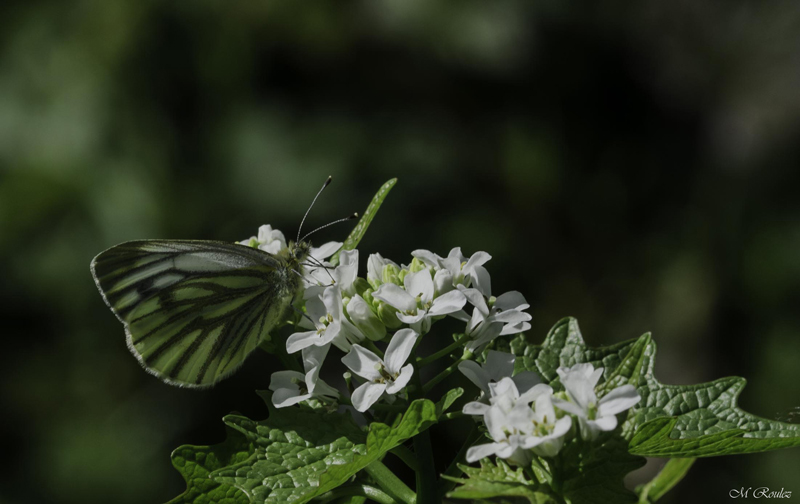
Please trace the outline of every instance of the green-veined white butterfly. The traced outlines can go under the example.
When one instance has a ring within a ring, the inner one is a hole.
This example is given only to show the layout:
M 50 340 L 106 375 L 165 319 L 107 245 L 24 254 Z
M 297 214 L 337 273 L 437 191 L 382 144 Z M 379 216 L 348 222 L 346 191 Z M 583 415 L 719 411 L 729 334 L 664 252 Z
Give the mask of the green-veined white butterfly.
M 273 329 L 282 321 L 294 297 L 302 287 L 301 263 L 309 257 L 310 245 L 298 232 L 298 239 L 276 255 L 237 243 L 195 240 L 146 240 L 125 242 L 101 253 L 91 261 L 91 270 L 97 286 L 106 303 L 124 326 L 129 349 L 146 369 L 169 384 L 188 387 L 207 387 L 231 374 Z M 329 184 L 330 177 L 316 196 Z

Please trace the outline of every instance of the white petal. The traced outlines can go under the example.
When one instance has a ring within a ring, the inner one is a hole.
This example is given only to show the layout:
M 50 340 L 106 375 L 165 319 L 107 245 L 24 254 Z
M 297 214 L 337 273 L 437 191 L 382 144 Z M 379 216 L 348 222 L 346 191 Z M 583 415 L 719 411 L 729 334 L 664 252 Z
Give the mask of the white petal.
M 332 342 L 340 335 L 341 331 L 341 324 L 338 320 L 334 322 L 330 323 L 320 335 L 320 340 L 315 344 L 320 345 L 324 345 L 328 344 Z
M 458 320 L 465 322 L 469 322 L 471 318 L 464 310 L 460 310 L 460 311 L 450 314 L 450 316 Z
M 310 398 L 312 394 L 304 394 L 299 396 L 297 392 L 287 389 L 280 389 L 275 391 L 272 397 L 273 406 L 280 408 L 291 406 Z
M 375 341 L 381 340 L 386 334 L 386 329 L 384 325 L 360 295 L 356 294 L 350 300 L 346 309 L 349 316 L 355 326 L 369 339 Z
M 276 391 L 279 389 L 292 389 L 299 392 L 299 387 L 296 381 L 304 381 L 304 375 L 300 372 L 289 370 L 285 370 L 281 371 L 275 372 L 271 375 L 269 390 Z
M 472 280 L 472 284 L 481 294 L 487 298 L 491 296 L 491 279 L 487 270 L 482 266 L 476 266 L 470 274 Z
M 417 303 L 415 298 L 399 286 L 389 283 L 391 284 L 383 284 L 373 293 L 373 297 L 386 303 L 401 311 L 411 311 L 417 309 Z
M 601 417 L 593 421 L 587 421 L 590 425 L 602 431 L 611 431 L 615 429 L 617 425 L 617 418 L 613 415 Z
M 440 266 L 438 258 L 435 254 L 430 251 L 422 249 L 419 249 L 412 252 L 411 255 L 416 258 L 417 258 L 427 265 L 434 268 L 439 268 Z
M 519 397 L 518 402 L 527 404 L 543 395 L 547 396 L 551 396 L 553 392 L 553 388 L 548 385 L 544 384 L 537 384 L 531 388 Z
M 581 418 L 586 418 L 587 414 L 585 410 L 576 404 L 559 398 L 553 398 L 552 401 L 553 405 L 558 408 L 567 413 L 573 414 Z
M 484 368 L 492 381 L 498 381 L 505 377 L 510 377 L 513 373 L 515 360 L 516 356 L 513 354 L 491 350 L 487 354 Z
M 572 418 L 569 416 L 564 416 L 556 422 L 552 432 L 550 435 L 553 437 L 560 437 L 566 434 L 570 430 L 572 423 Z
M 329 349 L 329 345 L 323 345 L 321 346 L 313 346 L 303 349 L 302 356 L 305 371 L 307 372 L 313 369 L 319 369 L 324 361 Z
M 601 416 L 609 415 L 614 415 L 630 408 L 637 404 L 641 398 L 633 385 L 624 385 L 614 389 L 602 398 L 600 400 L 598 406 L 598 411 Z
M 434 283 L 430 271 L 426 269 L 414 273 L 411 273 L 405 276 L 404 280 L 404 284 L 406 292 L 415 298 L 418 297 L 425 303 L 429 302 L 433 298 L 434 292 Z
M 459 362 L 458 370 L 467 377 L 470 381 L 481 389 L 484 393 L 488 395 L 490 394 L 489 383 L 492 379 L 485 369 L 475 362 L 470 360 Z
M 351 370 L 358 375 L 371 381 L 376 381 L 382 379 L 378 369 L 384 364 L 379 357 L 369 350 L 355 343 L 348 354 L 341 359 L 344 364 Z
M 472 463 L 495 454 L 503 446 L 499 443 L 488 443 L 475 446 L 469 448 L 466 455 L 466 459 L 468 463 Z
M 398 372 L 408 358 L 418 338 L 418 334 L 413 329 L 401 329 L 394 334 L 385 352 L 385 360 L 387 371 L 394 373 Z
M 300 332 L 292 334 L 287 338 L 286 345 L 287 353 L 291 354 L 308 347 L 316 344 L 321 339 L 316 331 L 308 331 L 306 332 Z
M 500 310 L 507 310 L 512 309 L 523 310 L 529 307 L 523 295 L 517 291 L 509 291 L 497 297 L 495 302 L 494 307 Z M 526 308 L 521 308 L 522 305 Z
M 490 406 L 487 404 L 476 401 L 472 401 L 464 405 L 462 410 L 463 414 L 470 415 L 484 415 L 489 410 Z
M 412 325 L 417 323 L 421 321 L 425 316 L 427 312 L 424 310 L 418 310 L 415 315 L 410 315 L 403 313 L 396 313 L 397 319 L 406 324 Z
M 481 266 L 490 260 L 492 257 L 491 255 L 483 251 L 479 251 L 472 255 L 464 267 L 464 271 L 468 273 L 472 271 L 476 266 Z
M 527 322 L 522 322 L 515 324 L 505 324 L 499 334 L 500 335 L 518 334 L 526 331 L 530 329 L 531 325 Z
M 327 258 L 332 255 L 341 248 L 343 242 L 337 242 L 333 241 L 324 244 L 316 249 L 312 247 L 309 253 L 311 256 L 320 261 Z
M 508 310 L 496 314 L 493 319 L 498 322 L 509 323 L 517 323 L 531 320 L 531 315 L 527 313 L 516 310 Z
M 436 295 L 440 295 L 453 290 L 453 277 L 452 273 L 448 270 L 444 269 L 439 269 L 435 274 L 433 279 L 434 283 L 434 289 Z
M 369 409 L 374 403 L 378 401 L 383 394 L 387 385 L 369 382 L 368 382 L 354 390 L 351 399 L 353 405 L 358 412 L 363 412 Z
M 506 439 L 506 416 L 500 408 L 492 406 L 488 409 L 484 416 L 484 421 L 491 437 L 496 441 L 500 441 Z
M 326 397 L 339 398 L 339 392 L 336 388 L 329 386 L 323 379 L 319 379 L 316 383 L 313 389 L 309 388 L 310 395 L 317 397 Z
M 387 394 L 395 394 L 405 388 L 411 378 L 413 374 L 413 364 L 408 364 L 401 369 L 399 374 L 397 378 L 391 384 L 387 385 L 386 390 Z
M 323 292 L 322 299 L 326 310 L 326 314 L 331 314 L 336 321 L 340 320 L 343 312 L 342 294 L 338 286 L 329 286 Z
M 482 293 L 478 290 L 473 288 L 465 288 L 460 285 L 459 289 L 466 297 L 471 304 L 486 318 L 490 313 L 490 311 Z
M 466 303 L 466 298 L 463 293 L 457 290 L 454 290 L 440 296 L 434 300 L 429 311 L 428 311 L 431 316 L 445 315 L 459 311 Z

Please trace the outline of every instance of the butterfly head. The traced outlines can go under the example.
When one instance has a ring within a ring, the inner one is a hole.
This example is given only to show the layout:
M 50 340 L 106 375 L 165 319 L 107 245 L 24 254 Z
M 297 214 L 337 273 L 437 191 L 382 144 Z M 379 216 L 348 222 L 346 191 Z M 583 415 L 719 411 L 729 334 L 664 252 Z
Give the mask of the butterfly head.
M 300 263 L 304 261 L 309 255 L 311 246 L 309 242 L 303 241 L 299 241 L 297 242 L 289 244 L 289 254 L 290 258 L 293 262 Z

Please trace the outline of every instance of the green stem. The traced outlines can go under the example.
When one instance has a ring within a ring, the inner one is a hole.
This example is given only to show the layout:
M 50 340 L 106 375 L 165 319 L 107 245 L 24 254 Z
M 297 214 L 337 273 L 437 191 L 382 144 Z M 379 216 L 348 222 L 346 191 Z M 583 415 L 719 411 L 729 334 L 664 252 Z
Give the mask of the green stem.
M 466 350 L 465 350 L 461 358 L 455 361 L 448 367 L 425 384 L 423 388 L 423 392 L 426 393 L 428 392 L 437 384 L 455 371 L 460 363 L 471 358 L 472 357 L 472 353 Z
M 463 346 L 464 342 L 468 339 L 468 335 L 462 335 L 457 338 L 455 342 L 448 346 L 426 357 L 417 360 L 417 366 L 421 368 L 443 357 L 450 355 L 455 350 Z
M 408 504 L 416 504 L 417 498 L 416 494 L 380 461 L 375 461 L 365 468 L 366 472 L 374 479 L 383 490 L 395 500 Z
M 419 466 L 416 472 L 416 482 L 417 500 L 418 504 L 437 504 L 439 501 L 436 489 L 436 472 L 429 430 L 426 429 L 413 437 L 413 444 L 414 450 Z M 419 369 L 415 369 L 413 377 L 416 387 L 414 393 L 414 399 L 424 398 L 424 394 L 419 372 Z
M 371 340 L 367 339 L 366 339 L 361 342 L 362 346 L 369 349 L 379 357 L 382 359 L 384 358 L 384 352 L 379 349 Z
M 399 458 L 403 462 L 411 469 L 415 472 L 419 470 L 419 466 L 415 454 L 409 448 L 403 445 L 398 445 L 397 447 L 393 448 L 390 452 Z
M 472 428 L 466 437 L 464 443 L 443 474 L 443 475 L 453 477 L 460 476 L 462 472 L 457 464 L 465 462 L 466 451 L 480 438 L 481 434 L 478 423 L 474 421 Z M 438 494 L 441 500 L 457 483 L 441 478 L 439 484 Z
M 365 497 L 380 504 L 399 504 L 396 500 L 386 493 L 374 487 L 367 485 L 357 485 L 355 486 L 340 487 L 324 494 L 319 497 L 320 503 L 329 503 L 339 498 L 358 496 Z

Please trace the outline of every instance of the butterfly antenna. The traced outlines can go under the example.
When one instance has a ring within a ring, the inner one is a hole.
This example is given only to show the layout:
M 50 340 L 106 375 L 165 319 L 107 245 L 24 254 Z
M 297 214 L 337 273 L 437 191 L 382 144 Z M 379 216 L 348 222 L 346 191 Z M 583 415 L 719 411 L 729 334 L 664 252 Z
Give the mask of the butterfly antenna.
M 305 213 L 303 218 L 298 229 L 296 243 L 300 243 L 300 236 L 303 225 L 311 209 L 314 205 L 317 199 L 326 187 L 330 184 L 332 180 L 332 176 L 329 176 L 325 182 L 312 201 L 310 205 Z
M 349 216 L 329 223 L 325 225 L 319 227 L 313 230 L 305 235 L 297 241 L 303 241 L 310 236 L 316 232 L 326 228 L 335 224 L 359 218 L 359 214 L 357 212 Z
M 306 258 L 315 262 L 317 266 L 325 271 L 331 279 L 332 283 L 331 285 L 335 284 L 335 280 L 331 274 L 329 270 L 329 267 L 325 266 L 324 263 L 310 255 Z M 314 266 L 316 265 L 310 264 L 305 264 L 303 265 L 310 266 Z

